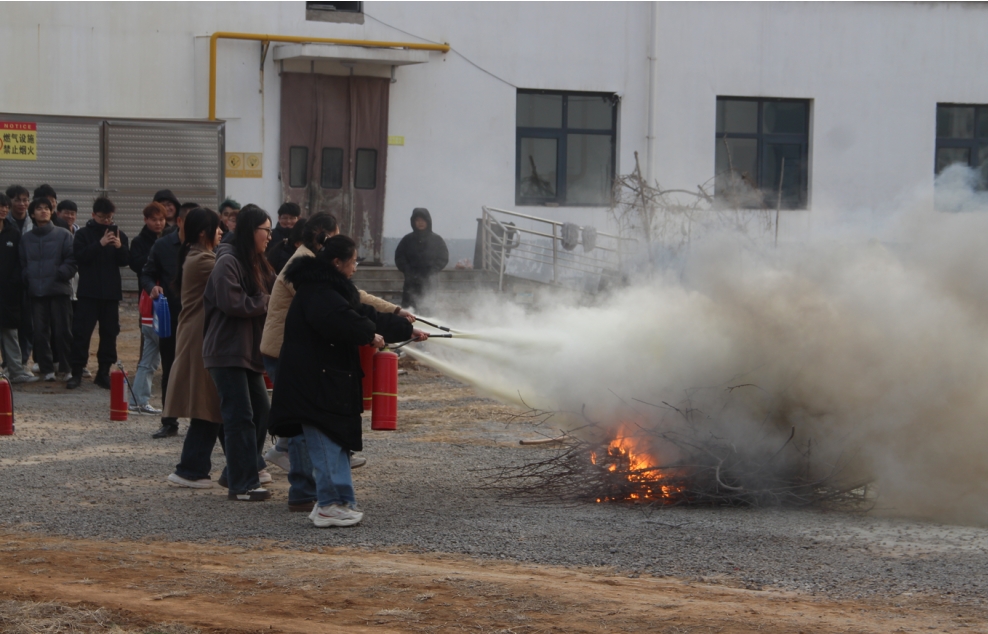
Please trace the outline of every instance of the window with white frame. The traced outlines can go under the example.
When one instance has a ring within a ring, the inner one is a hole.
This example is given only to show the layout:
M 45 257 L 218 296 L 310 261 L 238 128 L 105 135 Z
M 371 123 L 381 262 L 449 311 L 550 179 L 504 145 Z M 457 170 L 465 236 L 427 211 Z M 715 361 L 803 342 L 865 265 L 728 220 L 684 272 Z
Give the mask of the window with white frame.
M 612 93 L 597 93 L 533 90 L 518 90 L 516 105 L 516 205 L 532 205 L 605 206 L 609 204 L 615 171 L 616 128 L 618 98 Z

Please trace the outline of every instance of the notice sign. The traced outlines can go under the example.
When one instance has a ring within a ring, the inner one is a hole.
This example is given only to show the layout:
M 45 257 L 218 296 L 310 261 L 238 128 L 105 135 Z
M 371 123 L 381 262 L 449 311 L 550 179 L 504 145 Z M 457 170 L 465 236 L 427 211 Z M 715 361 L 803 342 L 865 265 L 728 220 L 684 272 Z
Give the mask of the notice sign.
M 37 160 L 37 124 L 33 123 L 0 121 L 0 160 Z
M 226 178 L 262 178 L 262 153 L 239 153 L 227 152 L 225 156 L 225 174 Z

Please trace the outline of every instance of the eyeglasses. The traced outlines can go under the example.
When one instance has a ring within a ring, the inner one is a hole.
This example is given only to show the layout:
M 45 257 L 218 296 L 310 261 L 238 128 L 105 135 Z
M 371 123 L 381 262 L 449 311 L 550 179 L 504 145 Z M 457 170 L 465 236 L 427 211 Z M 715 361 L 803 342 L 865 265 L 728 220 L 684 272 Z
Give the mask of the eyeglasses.
M 267 228 L 259 227 L 255 230 L 266 231 L 270 236 L 272 233 L 272 228 Z

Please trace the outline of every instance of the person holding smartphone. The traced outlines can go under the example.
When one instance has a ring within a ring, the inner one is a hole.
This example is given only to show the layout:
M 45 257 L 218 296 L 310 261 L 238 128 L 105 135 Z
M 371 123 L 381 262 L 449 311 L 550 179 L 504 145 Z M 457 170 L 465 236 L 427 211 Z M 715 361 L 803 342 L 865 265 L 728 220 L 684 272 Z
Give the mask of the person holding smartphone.
M 69 358 L 72 374 L 66 385 L 69 390 L 81 386 L 82 371 L 88 360 L 92 334 L 98 322 L 100 339 L 97 355 L 98 369 L 93 382 L 104 389 L 110 389 L 109 371 L 117 360 L 116 339 L 119 333 L 119 303 L 122 299 L 120 268 L 129 265 L 129 249 L 127 236 L 112 222 L 116 205 L 106 197 L 98 197 L 93 204 L 92 218 L 74 234 L 73 251 L 79 268 L 78 301 L 73 317 L 73 344 Z

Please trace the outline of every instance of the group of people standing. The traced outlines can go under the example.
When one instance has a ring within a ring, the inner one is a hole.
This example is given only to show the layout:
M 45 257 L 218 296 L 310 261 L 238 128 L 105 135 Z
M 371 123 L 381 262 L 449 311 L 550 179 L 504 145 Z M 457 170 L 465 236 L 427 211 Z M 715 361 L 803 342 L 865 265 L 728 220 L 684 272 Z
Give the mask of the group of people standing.
M 361 451 L 362 375 L 358 346 L 382 347 L 391 342 L 428 339 L 428 334 L 413 327 L 415 317 L 407 310 L 358 290 L 350 281 L 358 262 L 356 242 L 340 233 L 334 216 L 320 212 L 302 220 L 299 206 L 288 202 L 279 209 L 277 228 L 262 208 L 224 200 L 219 212 L 191 203 L 181 204 L 170 190 L 160 190 L 143 210 L 144 226 L 132 242 L 113 222 L 115 207 L 107 197 L 95 199 L 91 218 L 83 228 L 75 225 L 76 204 L 51 200 L 42 187 L 30 202 L 25 188 L 13 185 L 0 200 L 0 342 L 9 377 L 16 383 L 40 380 L 25 368 L 32 347 L 44 380 L 65 379 L 70 390 L 82 383 L 93 329 L 100 325 L 95 384 L 108 388 L 119 333 L 120 267 L 129 266 L 139 275 L 142 338 L 141 357 L 131 390 L 131 409 L 162 415 L 155 439 L 178 435 L 178 418 L 190 419 L 178 466 L 167 479 L 173 486 L 211 488 L 211 455 L 218 440 L 226 454 L 226 467 L 218 479 L 232 501 L 268 500 L 266 459 L 288 470 L 290 511 L 306 512 L 315 526 L 351 526 L 364 517 L 356 505 L 351 469 L 367 461 L 352 454 Z M 416 208 L 412 218 L 414 241 L 400 246 L 406 271 L 406 298 L 423 291 L 430 270 L 446 265 L 445 243 L 437 256 L 428 211 Z M 171 322 L 170 337 L 152 326 L 151 305 L 164 296 Z M 162 364 L 162 411 L 150 405 L 151 378 Z M 279 442 L 266 455 L 261 454 L 269 431 Z M 27 349 L 19 338 L 26 322 L 32 332 Z M 265 371 L 275 387 L 270 402 L 264 379 Z M 424 248 L 430 251 L 427 266 L 415 261 Z

